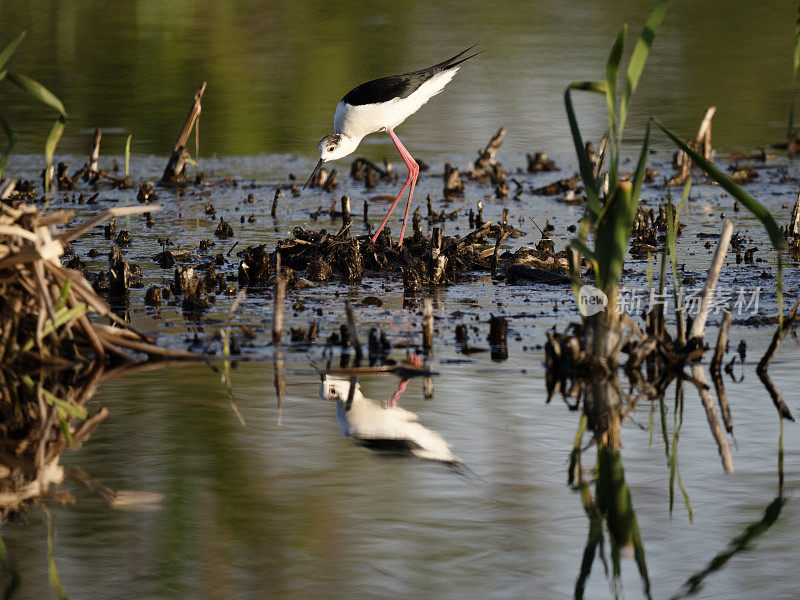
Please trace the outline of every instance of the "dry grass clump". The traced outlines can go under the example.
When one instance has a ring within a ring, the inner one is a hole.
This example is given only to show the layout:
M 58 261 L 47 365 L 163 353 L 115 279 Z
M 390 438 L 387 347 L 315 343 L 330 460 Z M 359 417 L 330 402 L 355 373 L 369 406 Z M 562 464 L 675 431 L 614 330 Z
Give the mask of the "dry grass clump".
M 85 406 L 107 366 L 136 362 L 136 353 L 145 353 L 152 358 L 191 358 L 194 354 L 162 349 L 114 314 L 79 273 L 62 267 L 60 259 L 68 242 L 111 217 L 158 210 L 157 206 L 112 209 L 80 225 L 56 235 L 50 230 L 56 225 L 67 225 L 72 212 L 61 211 L 45 214 L 37 208 L 23 203 L 13 206 L 0 203 L 0 519 L 46 492 L 49 485 L 64 478 L 57 459 L 62 451 L 83 441 L 109 413 L 104 407 L 90 417 Z M 91 322 L 90 313 L 111 320 L 109 325 Z

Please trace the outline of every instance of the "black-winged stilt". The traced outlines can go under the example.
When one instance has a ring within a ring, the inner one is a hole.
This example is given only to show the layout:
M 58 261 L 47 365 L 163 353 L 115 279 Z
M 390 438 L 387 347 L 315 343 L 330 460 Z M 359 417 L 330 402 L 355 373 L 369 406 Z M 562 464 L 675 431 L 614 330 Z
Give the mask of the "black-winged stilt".
M 394 129 L 422 107 L 429 99 L 443 90 L 459 69 L 459 65 L 479 53 L 460 58 L 475 46 L 473 45 L 450 59 L 427 68 L 403 74 L 373 80 L 360 85 L 347 93 L 337 105 L 334 122 L 334 134 L 326 136 L 319 142 L 318 148 L 320 159 L 306 184 L 310 183 L 324 163 L 349 155 L 355 150 L 366 135 L 377 132 L 386 131 L 396 146 L 409 171 L 407 180 L 388 211 L 382 223 L 371 239 L 375 241 L 401 198 L 410 185 L 408 199 L 398 245 L 402 245 L 409 209 L 419 172 L 419 166 L 395 134 Z

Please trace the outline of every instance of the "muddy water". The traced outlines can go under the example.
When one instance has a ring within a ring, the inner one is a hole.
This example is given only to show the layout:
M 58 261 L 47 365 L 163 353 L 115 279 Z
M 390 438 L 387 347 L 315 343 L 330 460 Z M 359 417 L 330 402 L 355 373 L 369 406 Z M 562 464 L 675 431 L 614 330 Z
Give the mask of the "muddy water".
M 399 403 L 444 437 L 469 469 L 467 476 L 440 464 L 376 453 L 340 436 L 334 403 L 318 398 L 319 378 L 310 365 L 324 367 L 321 346 L 287 351 L 288 397 L 277 407 L 270 347 L 271 292 L 253 289 L 243 301 L 231 322 L 255 330 L 254 340 L 241 340 L 243 357 L 265 361 L 241 362 L 233 371 L 233 393 L 247 427 L 241 428 L 218 376 L 203 364 L 141 374 L 107 383 L 95 399 L 114 415 L 81 451 L 64 457 L 110 487 L 163 493 L 163 507 L 151 512 L 121 512 L 67 483 L 78 503 L 52 509 L 57 530 L 56 559 L 64 586 L 77 597 L 370 597 L 564 597 L 572 594 L 589 526 L 578 496 L 566 484 L 568 458 L 578 419 L 559 399 L 546 403 L 541 347 L 545 331 L 578 318 L 568 289 L 508 283 L 479 274 L 434 292 L 437 337 L 432 367 L 437 373 L 433 399 L 424 400 L 421 380 L 412 382 Z M 695 391 L 688 388 L 678 456 L 680 475 L 692 505 L 693 523 L 677 489 L 672 519 L 669 513 L 669 475 L 658 403 L 641 403 L 623 425 L 624 464 L 646 550 L 654 597 L 669 597 L 762 515 L 777 495 L 778 418 L 770 400 L 754 373 L 754 364 L 770 340 L 771 329 L 733 325 L 730 348 L 747 339 L 748 356 L 742 383 L 726 382 L 734 420 L 734 475 L 725 475 Z M 337 230 L 341 224 L 324 215 L 315 223 L 308 215 L 348 192 L 353 200 L 355 233 L 360 233 L 362 201 L 394 189 L 387 183 L 368 191 L 345 175 L 334 194 L 313 190 L 280 199 L 277 221 L 268 217 L 274 188 L 291 172 L 305 175 L 312 161 L 280 156 L 201 161 L 210 185 L 179 196 L 159 190 L 163 210 L 148 231 L 140 216 L 117 220 L 134 238 L 125 256 L 143 268 L 145 286 L 171 279 L 173 272 L 154 263 L 159 237 L 170 236 L 173 251 L 192 251 L 185 263 L 196 265 L 240 242 L 218 272 L 236 274 L 238 249 L 257 242 L 272 246 L 296 225 Z M 800 520 L 796 502 L 800 441 L 795 424 L 785 423 L 785 506 L 774 526 L 705 581 L 700 597 L 792 597 L 798 583 L 794 543 Z M 395 279 L 367 279 L 362 286 L 325 285 L 289 293 L 286 327 L 320 323 L 320 340 L 344 323 L 344 299 L 353 301 L 364 334 L 373 324 L 382 327 L 394 344 L 420 343 L 420 298 L 406 298 Z M 684 276 L 702 278 L 713 250 L 705 247 L 726 213 L 764 262 L 738 266 L 730 255 L 719 284 L 724 288 L 763 286 L 758 315 L 776 313 L 774 290 L 774 262 L 763 235 L 746 213 L 731 211 L 730 199 L 713 186 L 696 186 L 682 219 L 686 226 L 678 247 Z M 570 239 L 566 227 L 577 220 L 580 208 L 528 193 L 561 174 L 515 175 L 527 188 L 520 201 L 492 199 L 490 188 L 470 183 L 463 198 L 446 202 L 441 195 L 440 165 L 433 164 L 418 186 L 420 199 L 431 193 L 435 210 L 462 208 L 458 220 L 444 224 L 447 234 L 467 233 L 467 210 L 482 198 L 486 219 L 498 219 L 503 208 L 510 208 L 510 222 L 529 232 L 527 217 L 554 224 L 557 249 Z M 213 335 L 225 324 L 232 297 L 221 294 L 200 320 L 169 304 L 156 311 L 143 306 L 143 289 L 135 289 L 127 308 L 133 322 L 168 346 L 219 349 Z M 35 511 L 27 524 L 6 526 L 3 536 L 22 576 L 21 599 L 47 594 L 46 540 L 41 516 Z M 780 160 L 768 164 L 750 189 L 785 223 L 796 191 L 797 168 Z M 473 346 L 485 346 L 490 313 L 509 318 L 509 360 L 495 363 L 487 353 L 461 356 L 454 345 L 454 326 L 466 321 Z M 794 414 L 800 413 L 796 368 L 800 350 L 790 337 L 770 369 L 773 381 Z M 112 244 L 98 227 L 72 246 L 93 272 L 106 268 L 105 255 Z M 79 218 L 106 207 L 135 204 L 132 191 L 101 190 L 95 206 L 79 205 L 59 194 L 53 208 L 75 208 Z M 365 396 L 386 403 L 399 382 L 394 376 L 361 377 Z M 622 586 L 629 597 L 640 597 L 642 587 L 633 560 L 623 560 Z M 586 597 L 605 598 L 613 594 L 600 564 L 595 564 Z M 232 240 L 214 240 L 215 221 L 204 213 L 208 203 L 235 228 Z M 629 260 L 628 289 L 646 291 L 646 261 Z M 164 159 L 137 159 L 136 179 L 156 179 Z M 785 272 L 787 304 L 798 295 L 797 263 L 790 263 Z M 11 168 L 34 177 L 35 163 L 23 156 Z M 503 162 L 511 172 L 524 166 L 524 157 L 508 153 Z M 647 188 L 644 197 L 654 207 L 664 197 L 665 189 Z M 664 408 L 670 440 L 673 425 L 671 388 Z M 374 224 L 385 203 L 372 199 L 369 213 Z M 382 297 L 383 307 L 358 305 L 369 295 Z M 667 173 L 666 155 L 654 155 L 654 165 Z M 197 248 L 204 238 L 217 244 L 204 255 Z M 539 240 L 531 232 L 507 248 Z M 708 336 L 715 336 L 718 317 L 711 315 Z M 470 156 L 453 157 L 453 162 L 466 168 Z M 255 223 L 239 223 L 253 213 Z M 92 247 L 103 254 L 90 260 Z

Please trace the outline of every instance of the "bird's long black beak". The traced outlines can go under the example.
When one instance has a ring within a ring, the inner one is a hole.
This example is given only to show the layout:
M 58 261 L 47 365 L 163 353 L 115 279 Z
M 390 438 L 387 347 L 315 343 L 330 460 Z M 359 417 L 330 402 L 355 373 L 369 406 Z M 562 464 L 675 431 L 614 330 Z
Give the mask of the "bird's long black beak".
M 318 173 L 324 163 L 324 159 L 320 159 L 311 174 L 306 183 L 304 184 L 303 189 L 305 189 L 314 179 Z

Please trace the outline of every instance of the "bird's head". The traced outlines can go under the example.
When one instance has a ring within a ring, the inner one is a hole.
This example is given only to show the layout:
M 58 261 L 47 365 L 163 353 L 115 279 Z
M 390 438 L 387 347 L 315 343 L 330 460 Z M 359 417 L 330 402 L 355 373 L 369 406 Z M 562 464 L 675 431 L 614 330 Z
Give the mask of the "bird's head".
M 320 158 L 323 162 L 327 162 L 341 158 L 353 152 L 355 148 L 351 142 L 350 138 L 341 134 L 332 134 L 324 137 L 318 144 L 318 150 Z
M 324 137 L 318 144 L 318 150 L 320 158 L 311 175 L 306 183 L 306 187 L 314 179 L 324 163 L 338 159 L 351 154 L 358 147 L 358 141 L 342 134 L 332 134 Z
M 326 400 L 341 402 L 347 402 L 350 396 L 351 382 L 349 379 L 342 379 L 327 377 L 323 377 L 320 387 L 320 397 Z M 353 382 L 352 385 L 355 385 L 354 398 L 361 395 L 359 383 Z

